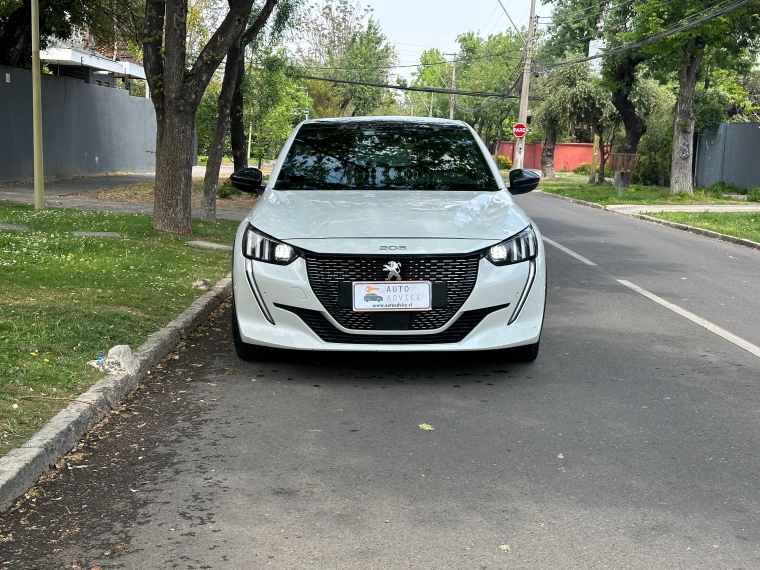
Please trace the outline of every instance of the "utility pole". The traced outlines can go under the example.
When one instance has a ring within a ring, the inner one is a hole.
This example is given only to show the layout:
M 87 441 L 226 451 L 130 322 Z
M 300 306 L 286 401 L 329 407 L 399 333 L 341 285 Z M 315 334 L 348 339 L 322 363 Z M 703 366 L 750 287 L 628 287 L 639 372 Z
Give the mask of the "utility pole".
M 43 153 L 42 122 L 41 89 L 40 53 L 39 40 L 39 9 L 38 0 L 31 0 L 32 45 L 32 68 L 33 114 L 33 153 L 34 175 L 34 187 L 35 209 L 44 209 L 44 176 Z
M 429 117 L 433 118 L 433 102 L 434 92 L 431 92 L 431 100 L 429 110 Z
M 451 89 L 454 90 L 456 89 L 456 66 L 457 62 L 456 57 L 457 54 L 449 54 L 447 53 L 443 56 L 451 56 L 455 59 L 452 60 L 452 82 Z M 451 93 L 450 98 L 450 120 L 454 120 L 455 95 Z
M 532 51 L 535 27 L 535 14 L 536 0 L 531 0 L 530 18 L 529 23 L 528 34 L 526 42 L 525 61 L 524 66 L 520 101 L 518 119 L 518 123 L 527 124 L 528 101 L 529 97 Z M 513 168 L 523 168 L 524 162 L 525 137 L 518 137 L 515 148 Z

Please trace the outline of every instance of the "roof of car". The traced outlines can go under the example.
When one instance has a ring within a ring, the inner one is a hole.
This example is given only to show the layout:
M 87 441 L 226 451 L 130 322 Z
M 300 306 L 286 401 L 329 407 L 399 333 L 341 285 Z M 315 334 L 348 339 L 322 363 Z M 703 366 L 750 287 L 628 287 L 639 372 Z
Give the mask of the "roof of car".
M 371 122 L 404 123 L 451 125 L 456 125 L 460 126 L 466 124 L 462 121 L 437 118 L 410 116 L 364 116 L 362 117 L 344 117 L 332 118 L 314 119 L 305 121 L 301 124 L 341 124 L 363 122 Z

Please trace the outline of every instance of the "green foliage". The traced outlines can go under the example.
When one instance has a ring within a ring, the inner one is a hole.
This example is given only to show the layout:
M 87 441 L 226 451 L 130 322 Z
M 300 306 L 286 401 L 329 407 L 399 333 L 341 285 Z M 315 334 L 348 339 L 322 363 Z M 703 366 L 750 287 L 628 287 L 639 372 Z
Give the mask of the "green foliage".
M 293 77 L 294 73 L 283 51 L 273 52 L 263 50 L 254 54 L 254 64 L 246 75 L 243 87 L 244 97 L 244 120 L 251 133 L 252 151 L 254 158 L 271 158 L 278 152 L 295 125 L 306 117 L 309 105 L 309 97 Z
M 572 170 L 573 173 L 579 175 L 589 175 L 590 173 L 591 163 L 582 163 Z M 612 172 L 609 161 L 605 163 L 604 173 L 605 177 L 612 177 L 614 173 Z
M 641 139 L 637 151 L 640 157 L 637 167 L 632 176 L 632 182 L 648 185 L 665 185 L 669 184 L 672 155 L 673 127 L 673 111 L 675 104 L 675 97 L 669 88 L 650 78 L 639 78 L 632 96 L 642 117 L 647 120 L 647 131 Z M 646 73 L 647 69 L 642 69 L 642 74 Z
M 508 157 L 502 155 L 494 156 L 494 160 L 496 161 L 497 165 L 500 170 L 510 170 L 513 166 L 512 160 Z
M 233 186 L 229 178 L 227 178 L 224 182 L 218 185 L 217 192 L 217 196 L 223 199 L 242 194 L 242 192 Z
M 605 205 L 619 204 L 659 205 L 670 204 L 678 205 L 683 204 L 706 204 L 727 203 L 726 199 L 717 199 L 711 194 L 703 192 L 696 192 L 692 194 L 682 193 L 671 196 L 669 188 L 654 186 L 634 185 L 624 191 L 622 197 L 618 197 L 616 189 L 611 185 L 596 186 L 594 185 L 580 184 L 575 180 L 569 179 L 560 179 L 556 180 L 542 181 L 542 191 Z M 734 201 L 729 201 L 728 203 L 737 203 Z
M 373 83 L 389 83 L 390 72 L 397 59 L 396 51 L 384 35 L 378 22 L 370 17 L 371 9 L 362 9 L 359 4 L 346 0 L 320 0 L 308 8 L 294 33 L 295 39 L 294 59 L 296 64 L 304 67 L 308 75 L 323 75 L 345 80 Z M 389 107 L 388 95 L 380 89 L 363 85 L 339 84 L 306 80 L 302 83 L 309 89 L 311 104 L 311 116 L 315 118 L 342 116 L 367 115 L 374 114 L 379 107 Z
M 648 214 L 654 217 L 674 222 L 702 228 L 724 234 L 753 241 L 760 242 L 760 212 L 661 212 Z
M 760 202 L 760 187 L 755 187 L 747 191 L 747 201 L 752 202 Z
M 205 91 L 198 108 L 196 115 L 197 151 L 199 155 L 208 156 L 209 150 L 216 122 L 217 108 L 217 101 L 221 87 L 221 83 L 219 78 L 214 78 L 209 84 Z M 229 136 L 227 136 L 225 143 L 226 150 L 229 150 Z
M 582 163 L 577 166 L 577 167 L 573 169 L 573 173 L 579 175 L 589 175 L 590 173 L 590 163 Z

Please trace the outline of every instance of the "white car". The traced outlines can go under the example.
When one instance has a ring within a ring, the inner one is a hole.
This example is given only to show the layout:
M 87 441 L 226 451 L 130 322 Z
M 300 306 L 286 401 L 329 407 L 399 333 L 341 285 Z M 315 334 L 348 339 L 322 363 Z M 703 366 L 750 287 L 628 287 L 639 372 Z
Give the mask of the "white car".
M 263 194 L 237 231 L 234 245 L 232 333 L 237 354 L 243 360 L 257 360 L 264 347 L 327 351 L 462 351 L 508 349 L 518 360 L 533 361 L 537 357 L 544 316 L 546 281 L 544 248 L 539 231 L 510 195 L 532 191 L 540 178 L 530 171 L 512 170 L 508 189 L 486 148 L 472 128 L 460 121 L 396 117 L 306 120 L 297 127 L 286 142 L 264 189 L 260 170 L 251 167 L 237 172 L 230 178 L 238 189 Z

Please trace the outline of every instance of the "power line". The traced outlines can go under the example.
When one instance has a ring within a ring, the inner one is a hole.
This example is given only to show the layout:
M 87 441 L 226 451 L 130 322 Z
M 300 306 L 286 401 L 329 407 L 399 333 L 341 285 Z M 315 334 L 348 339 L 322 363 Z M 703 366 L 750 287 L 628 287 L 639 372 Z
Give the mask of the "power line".
M 477 97 L 492 97 L 504 99 L 516 99 L 520 97 L 507 93 L 490 92 L 480 91 L 467 91 L 451 89 L 409 86 L 375 83 L 340 79 L 301 75 L 300 79 L 321 81 L 344 84 L 356 85 L 416 92 L 437 93 L 452 95 L 459 95 Z M 542 100 L 542 97 L 531 97 L 532 100 Z
M 580 63 L 614 55 L 635 49 L 649 44 L 694 27 L 698 25 L 739 8 L 749 3 L 754 0 L 739 0 L 735 2 L 718 9 L 707 15 L 687 23 L 685 18 L 682 23 L 642 39 L 624 44 L 615 48 L 598 53 L 592 56 L 559 62 L 553 63 L 544 63 L 545 67 L 551 68 Z
M 517 33 L 517 34 L 522 40 L 525 45 L 526 42 L 525 38 L 522 35 L 520 31 L 517 27 L 509 14 L 506 9 L 501 0 L 497 0 L 502 9 L 507 16 L 510 22 Z
M 433 63 L 420 63 L 405 65 L 395 65 L 368 67 L 344 67 L 310 66 L 302 66 L 302 69 L 332 71 L 336 70 L 341 71 L 355 71 L 389 69 L 436 66 L 451 63 L 445 60 Z M 458 60 L 458 62 L 465 63 L 485 59 L 493 58 L 515 53 L 521 53 L 525 50 L 522 48 L 507 50 L 500 52 L 467 58 Z

